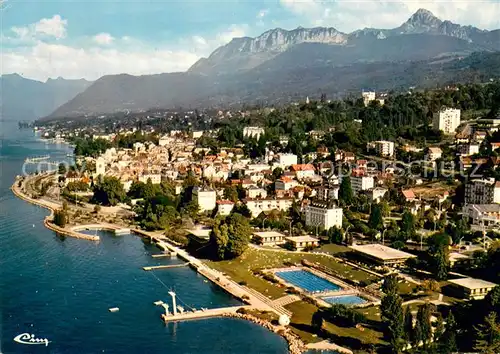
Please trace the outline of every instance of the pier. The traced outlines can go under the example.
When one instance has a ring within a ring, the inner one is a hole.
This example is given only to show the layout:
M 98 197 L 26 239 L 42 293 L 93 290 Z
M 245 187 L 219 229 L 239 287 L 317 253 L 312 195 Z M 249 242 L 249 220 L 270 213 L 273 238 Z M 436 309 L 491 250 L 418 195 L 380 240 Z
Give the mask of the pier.
M 25 163 L 34 163 L 47 160 L 50 159 L 50 155 L 44 155 L 40 156 L 37 156 L 25 159 Z
M 160 254 L 155 254 L 151 256 L 154 258 L 162 258 L 169 257 L 173 256 L 169 253 L 164 253 Z
M 149 266 L 147 266 L 143 267 L 143 270 L 148 271 L 164 269 L 179 268 L 188 266 L 190 264 L 188 261 L 187 263 L 170 265 Z
M 198 310 L 187 312 L 180 313 L 176 314 L 162 314 L 161 316 L 165 323 L 176 321 L 190 320 L 225 316 L 232 313 L 237 313 L 237 311 L 243 308 L 250 308 L 250 306 L 234 306 L 230 307 Z

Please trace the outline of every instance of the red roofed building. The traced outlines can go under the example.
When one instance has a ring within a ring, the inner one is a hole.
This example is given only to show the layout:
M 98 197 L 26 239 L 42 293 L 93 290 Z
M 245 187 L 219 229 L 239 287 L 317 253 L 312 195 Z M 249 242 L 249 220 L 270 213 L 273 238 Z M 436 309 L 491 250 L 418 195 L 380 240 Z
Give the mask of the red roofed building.
M 225 216 L 230 214 L 234 206 L 234 202 L 233 202 L 229 200 L 219 200 L 216 202 L 217 206 L 217 212 L 220 216 L 221 215 Z
M 417 200 L 416 196 L 413 190 L 411 189 L 407 189 L 409 190 L 402 190 L 401 192 L 406 202 L 410 202 L 415 201 Z
M 282 176 L 280 179 L 275 182 L 275 191 L 282 190 L 286 191 L 291 189 L 298 185 L 299 185 L 299 183 L 291 178 L 290 177 Z
M 315 173 L 315 169 L 313 165 L 311 164 L 296 164 L 291 166 L 291 171 L 295 173 L 295 174 L 298 180 L 303 179 L 310 178 L 314 177 Z

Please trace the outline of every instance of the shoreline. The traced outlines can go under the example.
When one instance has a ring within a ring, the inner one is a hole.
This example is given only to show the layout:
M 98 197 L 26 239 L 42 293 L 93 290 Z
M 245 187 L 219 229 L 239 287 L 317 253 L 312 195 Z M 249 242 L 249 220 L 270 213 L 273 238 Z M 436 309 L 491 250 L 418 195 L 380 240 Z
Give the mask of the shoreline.
M 43 223 L 46 228 L 59 234 L 75 238 L 88 240 L 98 242 L 100 240 L 99 236 L 94 236 L 76 232 L 72 230 L 60 227 L 50 222 L 53 218 L 56 210 L 53 205 L 38 199 L 31 198 L 21 191 L 19 189 L 17 186 L 17 179 L 14 184 L 10 188 L 14 195 L 20 199 L 31 204 L 42 207 L 50 211 L 50 214 L 44 218 Z
M 260 310 L 270 311 L 280 315 L 276 309 L 264 303 L 242 287 L 218 272 L 209 267 L 201 261 L 163 239 L 158 236 L 153 235 L 146 231 L 137 229 L 131 229 L 131 233 L 133 233 L 140 237 L 145 237 L 156 240 L 160 249 L 168 249 L 175 252 L 182 258 L 190 262 L 193 269 L 198 273 L 234 297 L 242 301 L 247 303 L 255 309 Z M 39 206 L 49 210 L 50 214 L 44 218 L 43 224 L 48 229 L 57 233 L 75 238 L 88 240 L 96 242 L 100 241 L 99 236 L 95 236 L 78 233 L 70 229 L 60 227 L 50 222 L 53 218 L 56 207 L 50 202 L 32 198 L 23 193 L 17 185 L 18 178 L 10 188 L 14 195 L 20 199 L 31 204 Z M 306 350 L 306 345 L 300 338 L 289 331 L 277 330 L 275 326 L 268 321 L 248 314 L 229 314 L 221 317 L 233 317 L 243 319 L 259 325 L 284 338 L 288 345 L 288 349 L 291 354 L 300 354 Z M 85 225 L 78 225 L 75 227 L 85 227 Z M 106 224 L 102 226 L 106 229 Z

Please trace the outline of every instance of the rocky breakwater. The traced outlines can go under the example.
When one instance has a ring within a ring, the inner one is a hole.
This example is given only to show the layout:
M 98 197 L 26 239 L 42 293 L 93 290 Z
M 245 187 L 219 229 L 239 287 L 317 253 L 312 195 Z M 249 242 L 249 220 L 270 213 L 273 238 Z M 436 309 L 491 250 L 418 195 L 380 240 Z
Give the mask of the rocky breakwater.
M 259 325 L 281 336 L 288 342 L 289 352 L 292 354 L 300 354 L 307 349 L 301 339 L 296 335 L 284 327 L 280 326 L 273 325 L 270 321 L 262 319 L 250 314 L 246 313 L 240 313 L 227 313 L 222 316 L 228 317 L 244 319 Z

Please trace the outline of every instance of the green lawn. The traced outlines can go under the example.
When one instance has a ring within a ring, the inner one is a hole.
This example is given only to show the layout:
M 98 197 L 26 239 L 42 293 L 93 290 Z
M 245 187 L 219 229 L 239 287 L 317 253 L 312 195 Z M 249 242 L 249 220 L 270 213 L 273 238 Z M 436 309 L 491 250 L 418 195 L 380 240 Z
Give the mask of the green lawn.
M 327 252 L 333 255 L 341 254 L 343 253 L 352 252 L 352 250 L 348 247 L 342 245 L 332 244 L 323 244 L 318 250 L 318 251 Z
M 353 327 L 342 327 L 328 322 L 324 322 L 323 329 L 327 332 L 327 336 L 332 338 L 336 344 L 354 348 L 371 344 L 379 344 L 383 343 L 383 334 L 372 328 L 363 325 L 361 329 Z M 302 302 L 295 302 L 284 307 L 293 312 L 291 323 L 292 330 L 296 333 L 307 343 L 323 340 L 323 338 L 318 337 L 312 333 L 311 322 L 312 316 L 317 309 L 317 307 L 311 304 Z M 372 308 L 360 309 L 358 311 L 364 314 L 372 322 L 379 322 L 381 317 L 374 314 L 380 310 L 377 306 Z

